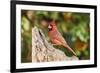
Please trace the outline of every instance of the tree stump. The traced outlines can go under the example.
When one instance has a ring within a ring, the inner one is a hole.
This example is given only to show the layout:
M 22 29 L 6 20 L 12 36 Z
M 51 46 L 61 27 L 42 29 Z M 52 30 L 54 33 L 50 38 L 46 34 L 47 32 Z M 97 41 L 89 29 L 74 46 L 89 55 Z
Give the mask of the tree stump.
M 32 30 L 32 62 L 45 62 L 58 61 L 62 61 L 67 60 L 65 61 L 72 60 L 78 60 L 78 58 L 74 56 L 70 57 L 66 56 L 64 52 L 58 49 L 54 48 L 52 44 L 47 41 L 46 38 L 43 33 L 42 30 L 41 30 L 36 27 L 35 26 Z

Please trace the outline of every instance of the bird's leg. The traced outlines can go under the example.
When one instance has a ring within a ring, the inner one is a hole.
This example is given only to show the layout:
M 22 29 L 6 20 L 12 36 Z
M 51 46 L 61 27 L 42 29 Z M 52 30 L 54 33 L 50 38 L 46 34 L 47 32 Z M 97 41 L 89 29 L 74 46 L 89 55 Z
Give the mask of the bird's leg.
M 57 44 L 51 44 L 55 47 L 58 48 L 59 48 L 61 47 Z

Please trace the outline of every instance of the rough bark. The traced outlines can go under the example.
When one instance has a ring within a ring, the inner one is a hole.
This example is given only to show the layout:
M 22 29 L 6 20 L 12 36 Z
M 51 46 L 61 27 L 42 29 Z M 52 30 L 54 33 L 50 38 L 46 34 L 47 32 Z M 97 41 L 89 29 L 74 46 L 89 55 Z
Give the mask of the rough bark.
M 69 57 L 64 54 L 65 53 L 60 50 L 55 48 L 54 48 L 52 44 L 47 41 L 46 38 L 41 30 L 36 27 L 35 26 L 32 30 L 32 62 L 43 62 L 58 61 L 62 61 L 67 60 L 65 61 L 72 60 L 78 60 L 78 58 L 74 56 L 73 57 Z

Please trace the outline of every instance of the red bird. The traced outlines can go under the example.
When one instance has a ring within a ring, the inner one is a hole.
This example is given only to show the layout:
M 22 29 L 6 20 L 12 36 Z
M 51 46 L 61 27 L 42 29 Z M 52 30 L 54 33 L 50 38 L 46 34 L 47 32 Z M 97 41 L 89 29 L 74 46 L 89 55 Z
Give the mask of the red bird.
M 48 34 L 49 37 L 52 43 L 58 45 L 64 46 L 66 48 L 70 51 L 76 56 L 76 53 L 69 47 L 67 43 L 63 37 L 57 29 L 57 27 L 55 21 L 52 21 L 48 26 L 49 31 Z

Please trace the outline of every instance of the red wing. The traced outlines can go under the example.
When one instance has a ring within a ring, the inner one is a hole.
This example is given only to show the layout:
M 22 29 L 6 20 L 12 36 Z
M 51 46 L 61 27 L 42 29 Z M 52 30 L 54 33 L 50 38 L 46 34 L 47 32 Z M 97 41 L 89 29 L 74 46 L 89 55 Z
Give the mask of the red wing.
M 63 44 L 67 44 L 65 40 L 59 31 L 57 31 L 58 36 L 55 38 L 58 40 Z
M 57 45 L 62 45 L 62 44 L 59 40 L 55 39 L 50 40 L 53 41 L 51 42 Z
M 52 31 L 50 31 L 49 34 L 51 40 L 54 44 L 54 40 L 56 40 L 62 43 L 62 44 L 66 44 L 66 42 L 62 35 L 58 32 L 60 31 L 54 30 Z

